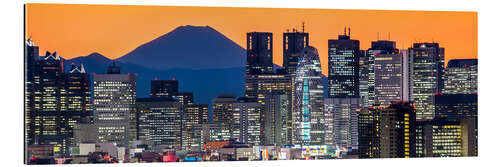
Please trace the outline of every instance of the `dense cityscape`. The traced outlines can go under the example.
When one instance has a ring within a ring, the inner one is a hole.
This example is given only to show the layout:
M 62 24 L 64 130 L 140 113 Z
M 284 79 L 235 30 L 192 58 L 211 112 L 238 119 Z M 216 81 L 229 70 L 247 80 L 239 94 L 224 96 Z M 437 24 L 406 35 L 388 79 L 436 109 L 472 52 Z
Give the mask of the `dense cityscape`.
M 360 50 L 360 41 L 351 38 L 351 29 L 346 27 L 341 35 L 328 41 L 328 62 L 320 62 L 318 50 L 309 44 L 309 33 L 304 30 L 291 29 L 283 33 L 283 64 L 277 68 L 273 62 L 273 32 L 247 32 L 246 63 L 244 97 L 237 97 L 233 94 L 221 94 L 213 98 L 211 104 L 194 104 L 194 92 L 182 92 L 178 90 L 183 80 L 163 80 L 156 78 L 150 82 L 150 97 L 136 98 L 136 86 L 137 74 L 122 72 L 120 66 L 114 63 L 109 65 L 106 73 L 87 73 L 83 64 L 72 64 L 71 69 L 65 69 L 64 60 L 55 52 L 40 56 L 38 47 L 29 37 L 25 45 L 25 164 L 127 163 L 144 162 L 246 161 L 381 158 L 448 157 L 477 156 L 477 80 L 478 74 L 477 59 L 452 59 L 445 65 L 445 49 L 435 42 L 415 42 L 408 48 L 397 49 L 395 41 L 381 40 L 372 41 L 370 49 Z M 323 76 L 320 63 L 328 63 L 328 76 Z M 322 80 L 326 77 L 327 83 Z

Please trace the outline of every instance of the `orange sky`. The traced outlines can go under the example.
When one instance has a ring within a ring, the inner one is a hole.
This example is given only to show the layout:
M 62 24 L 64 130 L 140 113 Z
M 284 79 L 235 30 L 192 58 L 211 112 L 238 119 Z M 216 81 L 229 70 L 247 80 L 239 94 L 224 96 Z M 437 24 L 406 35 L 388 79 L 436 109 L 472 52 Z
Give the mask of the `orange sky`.
M 362 50 L 370 47 L 371 41 L 377 40 L 377 31 L 380 39 L 387 39 L 390 31 L 390 40 L 397 41 L 397 48 L 408 48 L 413 42 L 438 42 L 445 50 L 446 61 L 458 58 L 477 58 L 477 12 L 450 12 L 404 11 L 358 10 L 315 9 L 253 8 L 188 7 L 146 6 L 77 5 L 59 4 L 26 4 L 26 37 L 32 36 L 35 44 L 39 46 L 41 55 L 48 51 L 58 51 L 59 55 L 67 59 L 87 55 L 93 52 L 98 52 L 111 59 L 121 57 L 142 44 L 150 41 L 182 25 L 211 26 L 244 48 L 246 44 L 246 32 L 257 31 L 273 32 L 274 42 L 274 55 L 273 59 L 275 64 L 282 65 L 282 34 L 286 29 L 301 28 L 301 22 L 305 21 L 305 30 L 310 33 L 310 45 L 315 47 L 319 50 L 323 73 L 327 75 L 327 39 L 334 39 L 343 32 L 345 26 L 351 26 L 351 38 L 360 40 Z

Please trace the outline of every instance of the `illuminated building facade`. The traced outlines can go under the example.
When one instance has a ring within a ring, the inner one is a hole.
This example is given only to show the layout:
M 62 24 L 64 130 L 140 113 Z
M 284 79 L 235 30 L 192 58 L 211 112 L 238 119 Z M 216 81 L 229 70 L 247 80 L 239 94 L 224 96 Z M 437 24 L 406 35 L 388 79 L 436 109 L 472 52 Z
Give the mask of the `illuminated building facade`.
M 138 126 L 137 132 L 138 140 L 149 141 L 153 142 L 153 145 L 165 145 L 170 148 L 181 149 L 182 145 L 182 133 L 184 129 L 182 127 L 182 104 L 176 101 L 171 98 L 138 98 L 136 102 L 137 104 L 137 115 L 138 119 L 137 128 Z
M 265 96 L 264 116 L 262 124 L 264 130 L 262 134 L 263 141 L 262 144 L 267 146 L 272 145 L 280 146 L 284 145 L 291 144 L 287 137 L 292 135 L 288 135 L 289 129 L 288 123 L 290 104 L 289 96 L 285 94 L 269 94 Z
M 325 112 L 325 143 L 328 145 L 335 145 L 341 148 L 344 148 L 350 151 L 358 149 L 358 114 L 362 102 L 360 98 L 327 98 L 324 100 Z
M 183 124 L 182 130 L 183 134 L 182 137 L 183 145 L 182 143 L 183 148 L 189 150 L 196 149 L 200 149 L 202 141 L 201 140 L 201 130 L 203 130 L 199 127 L 203 124 L 209 124 L 208 109 L 208 104 L 192 104 L 190 105 L 184 105 L 184 110 L 182 118 L 182 126 Z
M 413 103 L 409 102 L 401 102 L 397 103 L 392 104 L 381 112 L 380 121 L 380 158 L 404 158 L 415 157 L 416 151 L 416 114 Z
M 176 98 L 181 104 L 186 105 L 192 105 L 194 102 L 194 97 L 193 92 L 179 92 L 173 96 L 175 100 Z
M 251 74 L 272 73 L 273 71 L 273 40 L 272 33 L 268 32 L 248 32 L 247 35 L 247 54 L 246 75 Z
M 358 114 L 358 146 L 359 158 L 380 158 L 380 118 L 383 108 L 379 106 L 373 106 L 367 109 L 361 109 Z
M 478 94 L 439 94 L 435 95 L 435 99 L 436 103 L 435 107 L 436 113 L 436 117 L 434 118 L 445 119 L 451 121 L 459 121 L 464 118 L 478 118 Z
M 374 72 L 375 76 L 374 81 L 374 104 L 378 104 L 384 107 L 389 106 L 393 102 L 401 101 L 403 97 L 403 61 L 402 56 L 397 53 L 393 54 L 380 54 L 379 52 L 375 52 L 376 54 L 374 58 Z
M 350 35 L 350 31 L 347 35 L 344 30 L 344 35 L 339 35 L 337 40 L 328 40 L 328 98 L 359 98 L 359 63 L 360 59 L 359 40 L 351 40 Z
M 444 87 L 443 75 L 444 69 L 444 48 L 440 48 L 438 43 L 414 43 L 412 48 L 409 48 L 409 56 L 412 61 L 413 85 L 413 92 L 412 97 L 415 103 L 416 108 L 417 112 L 417 119 L 434 119 L 434 114 L 435 103 L 434 94 L 436 93 L 440 93 Z
M 454 59 L 449 61 L 447 67 L 444 71 L 444 88 L 443 93 L 450 94 L 472 94 L 477 93 L 478 87 L 478 68 L 477 59 Z
M 216 140 L 229 140 L 232 134 L 231 129 L 232 129 L 233 119 L 233 104 L 238 101 L 237 100 L 235 96 L 231 94 L 221 94 L 216 98 L 212 100 L 212 122 L 218 126 L 219 126 L 220 130 L 220 135 L 218 135 L 218 139 Z
M 293 119 L 293 131 L 294 139 L 293 144 L 310 145 L 319 145 L 324 144 L 324 123 L 323 100 L 323 85 L 321 75 L 321 68 L 319 56 L 316 48 L 310 46 L 303 49 L 297 69 L 294 86 L 294 93 Z
M 309 34 L 304 32 L 300 32 L 294 29 L 292 30 L 294 31 L 290 32 L 283 33 L 283 66 L 288 74 L 295 74 L 299 60 L 300 54 L 302 50 L 303 49 L 308 46 L 309 46 Z
M 150 97 L 172 97 L 178 94 L 178 80 L 151 80 L 151 88 Z
M 393 41 L 383 40 L 371 41 L 371 46 L 368 50 L 364 51 L 364 56 L 363 53 L 360 57 L 360 95 L 363 101 L 362 107 L 368 107 L 374 104 L 376 104 L 375 101 L 375 56 L 383 54 L 387 55 L 398 54 L 398 49 L 396 49 L 396 43 Z
M 128 146 L 129 141 L 136 139 L 136 124 L 135 126 L 136 114 L 135 104 L 136 98 L 136 75 L 132 74 L 120 74 L 120 67 L 116 66 L 113 63 L 113 66 L 108 67 L 108 74 L 94 74 L 94 101 L 93 105 L 94 113 L 94 121 L 96 125 L 97 131 L 98 142 L 114 142 L 124 147 Z
M 238 138 L 240 142 L 250 144 L 256 145 L 260 145 L 262 141 L 261 134 L 261 115 L 262 105 L 253 99 L 239 98 L 237 102 L 233 103 L 233 117 L 232 134 L 232 138 Z
M 430 120 L 432 121 L 418 121 L 416 128 L 416 157 L 462 157 L 462 147 L 463 139 L 462 127 L 459 121 Z
M 32 105 L 27 108 L 28 112 L 27 122 L 29 126 L 27 128 L 28 145 L 49 145 L 53 146 L 54 152 L 58 154 L 69 155 L 71 147 L 75 142 L 73 134 L 77 124 L 86 122 L 90 122 L 90 105 L 89 76 L 85 71 L 83 65 L 77 67 L 73 64 L 69 71 L 65 73 L 64 66 L 64 60 L 56 54 L 57 52 L 51 53 L 47 51 L 46 56 L 35 62 L 31 62 L 32 79 L 28 85 L 30 90 L 28 105 Z M 32 49 L 30 52 L 31 56 L 36 56 L 32 47 L 27 49 Z
M 24 113 L 24 148 L 28 148 L 28 145 L 33 144 L 34 131 L 33 127 L 34 113 L 34 101 L 35 93 L 34 95 L 35 87 L 34 89 L 35 82 L 34 81 L 36 67 L 36 63 L 39 57 L 39 47 L 35 45 L 30 37 L 25 43 L 25 47 L 24 54 L 25 52 L 24 77 L 25 75 L 24 82 L 24 98 L 25 102 Z M 24 157 L 27 157 L 26 153 Z

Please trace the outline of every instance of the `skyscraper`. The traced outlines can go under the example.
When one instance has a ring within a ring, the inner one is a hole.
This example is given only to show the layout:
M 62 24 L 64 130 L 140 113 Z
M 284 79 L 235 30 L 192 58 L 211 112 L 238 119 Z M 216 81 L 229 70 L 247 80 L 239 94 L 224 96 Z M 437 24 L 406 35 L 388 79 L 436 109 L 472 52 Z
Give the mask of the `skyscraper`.
M 136 76 L 133 74 L 121 74 L 119 66 L 113 65 L 108 68 L 108 74 L 94 74 L 94 101 L 93 105 L 94 111 L 94 117 L 98 135 L 98 142 L 115 142 L 122 146 L 127 147 L 130 140 L 134 140 L 136 137 L 135 125 L 131 125 L 131 120 L 135 120 L 136 112 L 135 114 L 136 86 Z
M 35 110 L 34 105 L 34 101 L 35 93 L 34 95 L 35 87 L 34 89 L 35 82 L 34 81 L 36 67 L 36 63 L 38 59 L 39 55 L 39 48 L 34 43 L 30 37 L 25 43 L 25 48 L 24 52 L 25 56 L 24 73 L 25 78 L 24 79 L 24 93 L 25 97 L 24 98 L 25 102 L 24 113 L 24 148 L 28 148 L 28 144 L 29 145 L 33 143 L 34 131 L 33 127 L 34 113 Z M 25 154 L 25 159 L 27 159 L 27 154 Z
M 74 138 L 73 133 L 77 124 L 90 121 L 90 103 L 89 80 L 89 76 L 85 71 L 83 65 L 77 67 L 73 64 L 69 72 L 65 72 L 64 67 L 64 60 L 57 55 L 57 51 L 53 53 L 47 52 L 44 58 L 35 62 L 31 62 L 32 77 L 29 86 L 30 95 L 32 100 L 27 103 L 32 107 L 28 107 L 29 113 L 27 119 L 29 132 L 27 134 L 29 141 L 28 145 L 51 145 L 57 154 L 69 155 L 69 147 L 74 144 Z M 33 56 L 34 49 L 29 52 Z
M 263 106 L 254 99 L 243 98 L 239 98 L 237 102 L 233 103 L 233 121 L 232 130 L 234 138 L 238 138 L 240 142 L 245 143 L 256 145 L 260 145 L 262 141 L 261 134 L 261 114 Z
M 150 96 L 153 97 L 172 97 L 178 94 L 178 80 L 152 80 L 151 83 L 151 91 Z
M 478 87 L 478 68 L 477 59 L 454 59 L 449 61 L 447 67 L 444 71 L 444 88 L 443 93 L 450 94 L 472 94 L 477 93 Z
M 181 149 L 183 143 L 182 133 L 184 129 L 182 127 L 182 115 L 182 104 L 170 98 L 163 97 L 165 98 L 137 98 L 137 112 L 138 122 L 137 139 L 145 141 L 151 141 L 155 145 L 165 145 L 170 148 Z
M 216 124 L 220 129 L 220 135 L 218 136 L 218 140 L 228 140 L 231 136 L 232 132 L 231 132 L 233 120 L 233 115 L 234 111 L 233 108 L 233 104 L 238 101 L 237 100 L 235 96 L 231 94 L 221 94 L 216 98 L 212 100 L 212 119 L 213 124 Z
M 409 48 L 409 52 L 410 60 L 413 60 L 412 64 L 413 68 L 412 70 L 413 88 L 413 92 L 412 97 L 415 103 L 417 112 L 417 119 L 430 119 L 434 118 L 434 109 L 435 105 L 434 94 L 441 92 L 444 87 L 443 77 L 444 65 L 444 48 L 440 48 L 438 43 L 414 43 L 412 48 Z
M 400 102 L 398 103 L 393 103 L 387 108 L 382 111 L 380 118 L 380 158 L 404 158 L 415 157 L 416 149 L 416 116 L 414 107 L 411 102 Z
M 395 102 L 403 100 L 403 61 L 402 56 L 397 53 L 391 54 L 380 54 L 380 52 L 375 52 L 376 54 L 374 60 L 374 72 L 375 76 L 374 81 L 374 104 L 379 104 L 384 107 L 390 106 L 391 102 Z
M 398 50 L 394 41 L 384 40 L 371 41 L 371 48 L 370 48 L 364 52 L 360 59 L 360 64 L 363 66 L 360 66 L 360 95 L 363 101 L 363 107 L 368 107 L 375 104 L 375 59 L 376 55 L 391 55 L 398 54 Z
M 191 150 L 200 150 L 203 142 L 201 137 L 202 124 L 209 124 L 208 108 L 208 104 L 192 104 L 188 105 L 184 105 L 184 112 L 182 116 L 182 133 L 183 131 L 182 139 L 183 143 L 182 145 L 184 149 Z
M 268 32 L 248 32 L 247 35 L 247 55 L 246 74 L 273 73 L 273 40 L 272 33 Z
M 262 134 L 263 141 L 261 145 L 275 145 L 280 146 L 284 145 L 291 144 L 291 140 L 288 139 L 289 135 L 289 125 L 290 105 L 290 101 L 288 95 L 284 94 L 267 94 L 265 97 L 265 102 L 262 125 L 264 130 Z
M 309 34 L 304 32 L 305 31 L 300 32 L 295 29 L 292 30 L 294 31 L 290 32 L 283 33 L 283 66 L 288 74 L 295 74 L 296 70 L 298 64 L 301 51 L 306 47 L 309 46 Z
M 358 114 L 358 146 L 359 158 L 380 158 L 380 119 L 381 113 L 383 109 L 382 107 L 375 105 L 377 106 L 372 106 L 366 109 L 361 109 Z
M 323 85 L 321 77 L 321 68 L 319 56 L 316 48 L 309 46 L 302 50 L 301 56 L 297 68 L 294 85 L 295 101 L 292 114 L 294 114 L 293 121 L 294 144 L 311 145 L 318 145 L 324 143 L 324 123 L 323 100 Z
M 350 151 L 358 149 L 358 113 L 360 109 L 361 102 L 361 98 L 328 98 L 324 100 L 325 112 L 325 136 L 326 144 L 331 145 L 336 145 L 340 147 L 339 149 L 346 149 Z
M 328 40 L 328 98 L 359 98 L 359 62 L 360 58 L 359 41 L 357 40 L 351 40 L 350 35 L 350 29 L 348 35 L 344 30 L 344 35 L 339 35 L 337 40 Z

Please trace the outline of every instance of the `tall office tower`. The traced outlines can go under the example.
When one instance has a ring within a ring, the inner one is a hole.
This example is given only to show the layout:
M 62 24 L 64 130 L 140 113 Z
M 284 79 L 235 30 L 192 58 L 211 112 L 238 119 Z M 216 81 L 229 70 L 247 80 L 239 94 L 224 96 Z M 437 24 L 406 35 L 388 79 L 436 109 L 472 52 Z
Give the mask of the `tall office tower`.
M 194 97 L 193 92 L 179 92 L 173 96 L 175 98 L 173 99 L 178 99 L 179 102 L 184 105 L 192 105 L 194 102 Z
M 246 74 L 273 73 L 273 40 L 272 33 L 268 32 L 248 32 L 247 35 L 247 55 Z
M 216 141 L 220 140 L 221 137 L 222 139 L 222 134 L 219 132 L 221 132 L 220 127 L 216 124 L 210 124 L 206 123 L 208 124 L 202 124 L 201 127 L 201 133 L 202 143 L 209 141 Z
M 360 64 L 363 60 L 365 67 L 360 67 L 365 71 L 361 71 L 362 76 L 360 76 L 360 94 L 363 100 L 363 107 L 368 107 L 374 104 L 376 104 L 375 101 L 375 60 L 378 55 L 393 55 L 398 54 L 398 50 L 394 41 L 382 40 L 378 40 L 376 41 L 372 41 L 371 46 L 372 47 L 365 51 L 365 56 L 360 59 Z M 367 76 L 363 76 L 363 74 L 366 75 Z
M 359 112 L 361 103 L 362 103 L 360 98 L 328 98 L 324 100 L 325 112 L 325 137 L 326 143 L 329 145 L 336 145 L 340 147 L 340 149 L 346 149 L 350 152 L 358 149 L 358 112 Z
M 467 125 L 467 121 L 448 121 L 440 119 L 435 120 L 427 121 L 418 121 L 416 129 L 416 138 L 417 136 L 416 145 L 417 157 L 460 157 L 465 155 L 466 148 L 469 142 L 468 140 L 475 140 L 474 134 L 468 134 L 464 128 L 468 128 Z
M 377 105 L 376 106 L 372 106 L 367 109 L 361 109 L 358 114 L 358 146 L 359 158 L 380 158 L 380 118 L 383 108 Z
M 265 106 L 266 102 L 265 96 L 269 94 L 282 94 L 287 95 L 288 101 L 291 102 L 292 100 L 293 87 L 292 82 L 292 76 L 289 74 L 287 74 L 283 71 L 278 71 L 277 73 L 271 74 L 267 74 L 247 75 L 245 79 L 245 97 L 250 98 L 255 98 L 260 103 Z M 287 125 L 288 129 L 287 131 L 288 136 L 285 136 L 288 144 L 291 144 L 292 138 L 292 116 L 291 112 L 293 107 L 289 104 L 287 109 L 288 113 Z M 266 119 L 265 116 L 263 115 L 263 119 Z
M 65 79 L 65 87 L 66 93 L 64 101 L 65 107 L 63 108 L 67 110 L 67 113 L 65 119 L 68 123 L 70 136 L 70 141 L 73 146 L 77 145 L 76 144 L 72 131 L 74 129 L 80 124 L 85 123 L 85 124 L 92 123 L 91 116 L 91 108 L 90 81 L 90 77 L 88 73 L 87 74 L 84 67 L 82 63 L 79 67 L 73 64 L 69 72 L 62 74 Z
M 397 53 L 395 54 L 376 54 L 374 62 L 374 72 L 375 76 L 374 81 L 374 103 L 379 104 L 384 107 L 388 106 L 393 102 L 395 102 L 403 100 L 403 66 L 402 68 L 403 62 L 402 56 Z
M 182 104 L 176 101 L 171 98 L 138 98 L 136 101 L 138 122 L 137 127 L 138 125 L 137 136 L 138 140 L 147 141 L 151 141 L 155 145 L 165 145 L 170 148 L 181 149 L 182 145 Z
M 435 105 L 434 94 L 438 93 L 442 90 L 444 86 L 443 82 L 444 62 L 444 48 L 440 48 L 438 43 L 414 43 L 413 48 L 409 48 L 409 55 L 412 60 L 413 70 L 412 68 L 413 76 L 413 98 L 416 106 L 417 114 L 417 119 L 434 119 L 434 109 Z
M 24 148 L 28 148 L 28 144 L 29 145 L 33 144 L 33 139 L 34 131 L 33 127 L 34 113 L 34 96 L 35 98 L 34 91 L 35 91 L 34 84 L 35 86 L 34 80 L 36 67 L 36 63 L 38 59 L 39 55 L 39 48 L 34 43 L 30 37 L 25 43 L 25 48 L 24 52 L 25 56 L 24 73 L 25 78 L 24 79 L 24 93 L 25 97 L 24 98 L 25 102 L 24 113 Z M 25 160 L 28 159 L 27 154 L 27 149 L 25 149 Z M 26 160 L 24 163 L 28 163 Z
M 415 111 L 414 106 L 411 102 L 401 102 L 397 103 L 393 103 L 387 108 L 382 111 L 380 118 L 380 158 L 404 158 L 415 157 L 416 149 L 416 115 Z
M 348 35 L 344 30 L 344 35 L 339 35 L 337 40 L 328 40 L 328 98 L 359 98 L 359 52 L 360 54 L 359 45 L 359 40 L 351 40 L 350 35 L 350 29 Z
M 374 100 L 373 94 L 373 90 L 372 89 L 371 95 L 369 91 L 371 87 L 373 89 L 373 83 L 370 88 L 369 82 L 370 84 L 370 74 L 373 74 L 373 59 L 370 60 L 370 56 L 369 58 L 366 50 L 360 50 L 359 73 L 359 78 L 360 86 L 359 84 L 360 98 L 362 99 L 362 103 L 361 108 L 366 108 L 370 107 Z M 372 82 L 373 80 L 373 75 L 372 77 Z
M 270 146 L 271 145 L 281 146 L 291 144 L 287 137 L 292 135 L 288 135 L 289 128 L 289 124 L 288 120 L 289 116 L 290 103 L 289 96 L 285 94 L 267 94 L 265 97 L 265 102 L 262 125 L 264 130 L 261 135 L 263 139 L 262 145 Z
M 317 145 L 324 144 L 324 123 L 323 100 L 323 85 L 321 75 L 321 66 L 319 56 L 316 48 L 309 46 L 302 50 L 301 57 L 299 58 L 299 62 L 296 73 L 294 87 L 294 100 L 295 100 L 293 108 L 293 131 L 294 139 L 293 144 L 310 145 Z
M 209 124 L 208 108 L 208 104 L 191 104 L 189 105 L 184 105 L 183 110 L 184 108 L 184 113 L 182 117 L 182 128 L 183 136 L 182 134 L 183 149 L 188 150 L 200 150 L 202 146 L 201 133 L 202 128 L 201 127 L 202 124 Z
M 33 90 L 33 109 L 31 112 L 31 116 L 32 120 L 30 121 L 32 125 L 30 128 L 31 132 L 28 137 L 32 140 L 30 145 L 53 145 L 55 154 L 56 153 L 64 154 L 69 152 L 70 140 L 69 141 L 70 134 L 66 115 L 68 111 L 65 104 L 66 100 L 65 98 L 66 94 L 65 83 L 63 75 L 64 71 L 64 61 L 57 55 L 57 51 L 53 53 L 47 52 L 45 57 L 38 61 L 34 71 Z
M 218 139 L 216 140 L 227 140 L 231 137 L 232 131 L 231 133 L 233 118 L 233 104 L 238 101 L 237 100 L 235 96 L 231 94 L 221 94 L 216 98 L 212 100 L 212 122 L 217 125 L 220 129 L 220 135 L 218 135 Z
M 478 98 L 477 94 L 436 94 L 435 97 L 435 108 L 436 112 L 435 119 L 445 119 L 451 121 L 459 121 L 465 118 L 477 118 L 478 114 Z
M 94 121 L 96 125 L 98 135 L 98 142 L 114 142 L 122 146 L 127 147 L 130 140 L 134 140 L 136 137 L 136 125 L 132 125 L 136 119 L 136 111 L 135 107 L 136 95 L 136 76 L 133 74 L 120 74 L 120 67 L 113 64 L 113 65 L 108 68 L 108 74 L 94 74 L 94 102 L 93 106 L 94 112 Z
M 261 112 L 262 108 L 261 104 L 254 99 L 238 98 L 238 101 L 233 103 L 233 124 L 232 126 L 233 138 L 238 138 L 240 142 L 245 143 L 256 145 L 261 145 Z
M 292 30 L 294 31 L 290 32 L 283 33 L 283 66 L 287 73 L 290 74 L 294 75 L 298 64 L 301 51 L 306 47 L 309 46 L 309 34 L 304 32 L 304 30 L 300 32 L 294 29 Z
M 447 67 L 444 71 L 444 88 L 443 93 L 450 94 L 472 94 L 477 93 L 478 81 L 478 68 L 477 59 L 454 59 L 449 61 Z
M 408 50 L 400 50 L 400 54 L 402 58 L 403 62 L 402 67 L 403 89 L 403 93 L 402 100 L 405 101 L 413 101 L 413 61 L 409 55 L 408 52 Z
M 150 97 L 172 97 L 178 94 L 178 80 L 151 80 L 151 88 Z

